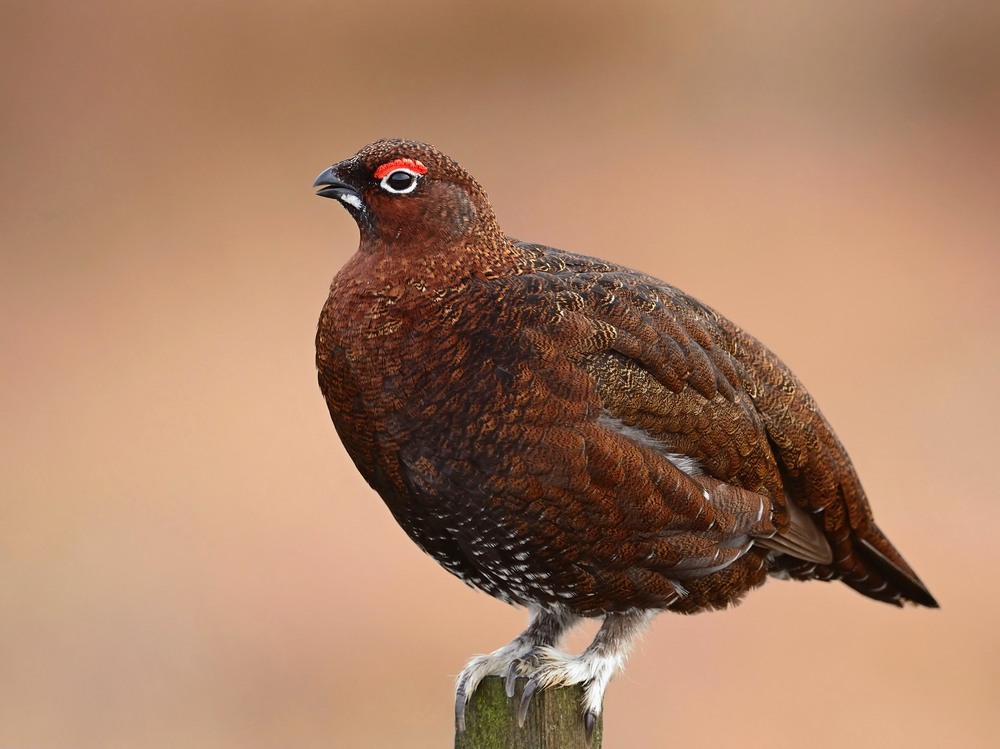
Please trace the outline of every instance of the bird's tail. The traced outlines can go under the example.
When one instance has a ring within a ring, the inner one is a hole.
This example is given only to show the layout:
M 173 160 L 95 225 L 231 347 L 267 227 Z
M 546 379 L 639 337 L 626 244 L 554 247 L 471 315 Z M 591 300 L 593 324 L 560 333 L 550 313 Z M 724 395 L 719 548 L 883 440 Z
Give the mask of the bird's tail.
M 850 570 L 842 573 L 844 582 L 862 594 L 875 599 L 901 605 L 906 601 L 932 608 L 939 608 L 938 603 L 917 575 L 878 527 L 873 522 L 870 527 L 851 535 L 855 553 L 855 563 Z M 860 574 L 855 573 L 860 567 Z

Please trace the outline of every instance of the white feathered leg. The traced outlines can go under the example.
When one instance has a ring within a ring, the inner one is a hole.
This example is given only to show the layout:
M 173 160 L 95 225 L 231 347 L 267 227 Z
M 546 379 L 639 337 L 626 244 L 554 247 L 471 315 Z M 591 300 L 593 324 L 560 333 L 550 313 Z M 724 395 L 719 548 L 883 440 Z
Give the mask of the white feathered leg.
M 463 733 L 465 729 L 465 710 L 467 703 L 482 680 L 488 676 L 503 676 L 505 680 L 505 689 L 508 697 L 513 697 L 515 682 L 518 675 L 529 675 L 533 672 L 535 659 L 541 649 L 554 649 L 564 633 L 579 619 L 567 611 L 555 611 L 531 607 L 532 620 L 526 630 L 507 645 L 487 655 L 476 656 L 471 659 L 458 677 L 456 687 L 455 717 L 457 730 Z
M 537 648 L 537 665 L 530 672 L 530 678 L 523 693 L 518 715 L 519 722 L 523 725 L 533 694 L 540 688 L 580 684 L 584 686 L 583 714 L 588 742 L 602 708 L 604 693 L 612 676 L 623 667 L 628 654 L 636 640 L 657 612 L 649 610 L 638 610 L 627 613 L 609 613 L 591 644 L 579 656 L 568 656 L 550 646 Z

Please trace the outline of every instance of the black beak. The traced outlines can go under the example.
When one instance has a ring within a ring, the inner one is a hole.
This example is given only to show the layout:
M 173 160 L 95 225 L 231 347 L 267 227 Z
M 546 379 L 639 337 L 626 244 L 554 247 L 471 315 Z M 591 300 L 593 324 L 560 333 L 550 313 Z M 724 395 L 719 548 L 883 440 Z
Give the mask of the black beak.
M 318 189 L 316 194 L 323 197 L 338 199 L 347 204 L 357 208 L 361 206 L 360 195 L 356 189 L 339 178 L 334 167 L 330 167 L 319 175 L 315 181 L 313 186 Z

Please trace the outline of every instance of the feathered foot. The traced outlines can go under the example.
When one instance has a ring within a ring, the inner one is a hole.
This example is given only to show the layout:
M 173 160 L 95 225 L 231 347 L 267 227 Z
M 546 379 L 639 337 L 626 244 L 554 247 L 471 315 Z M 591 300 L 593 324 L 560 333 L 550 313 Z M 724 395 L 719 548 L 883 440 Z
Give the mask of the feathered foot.
M 568 628 L 576 622 L 577 617 L 565 611 L 555 611 L 531 608 L 533 618 L 527 629 L 507 645 L 487 655 L 475 656 L 470 660 L 457 679 L 455 710 L 456 729 L 460 732 L 465 732 L 465 713 L 466 705 L 480 683 L 486 676 L 504 676 L 506 696 L 513 697 L 516 678 L 520 675 L 530 675 L 533 671 L 535 658 L 540 649 L 554 647 Z
M 591 741 L 594 728 L 602 708 L 604 693 L 612 677 L 624 664 L 631 647 L 656 613 L 652 611 L 635 611 L 622 614 L 608 614 L 591 644 L 579 656 L 570 656 L 562 653 L 551 646 L 536 647 L 535 656 L 536 664 L 529 674 L 530 678 L 523 692 L 518 713 L 518 724 L 523 726 L 531 700 L 537 690 L 557 686 L 584 685 L 583 715 L 588 745 Z

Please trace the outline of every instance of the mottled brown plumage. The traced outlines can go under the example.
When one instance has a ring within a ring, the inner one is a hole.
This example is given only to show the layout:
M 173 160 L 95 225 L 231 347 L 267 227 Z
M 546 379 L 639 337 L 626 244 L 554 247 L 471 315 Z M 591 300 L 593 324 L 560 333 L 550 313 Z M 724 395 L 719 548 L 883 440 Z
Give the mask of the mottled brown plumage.
M 316 336 L 319 382 L 337 430 L 355 464 L 411 538 L 452 573 L 502 600 L 531 607 L 536 622 L 508 647 L 472 662 L 459 682 L 459 723 L 465 698 L 486 673 L 528 674 L 534 687 L 578 681 L 588 684 L 587 715 L 596 715 L 607 680 L 650 611 L 667 609 L 686 613 L 733 604 L 770 574 L 801 579 L 839 579 L 866 596 L 898 605 L 905 601 L 936 607 L 934 599 L 874 522 L 866 497 L 847 454 L 806 390 L 787 367 L 761 343 L 710 308 L 662 281 L 609 262 L 511 239 L 502 232 L 484 191 L 463 169 L 431 146 L 403 140 L 378 141 L 319 176 L 320 194 L 341 200 L 360 225 L 361 247 L 334 279 Z M 604 634 L 576 660 L 551 649 L 576 617 L 605 617 Z

